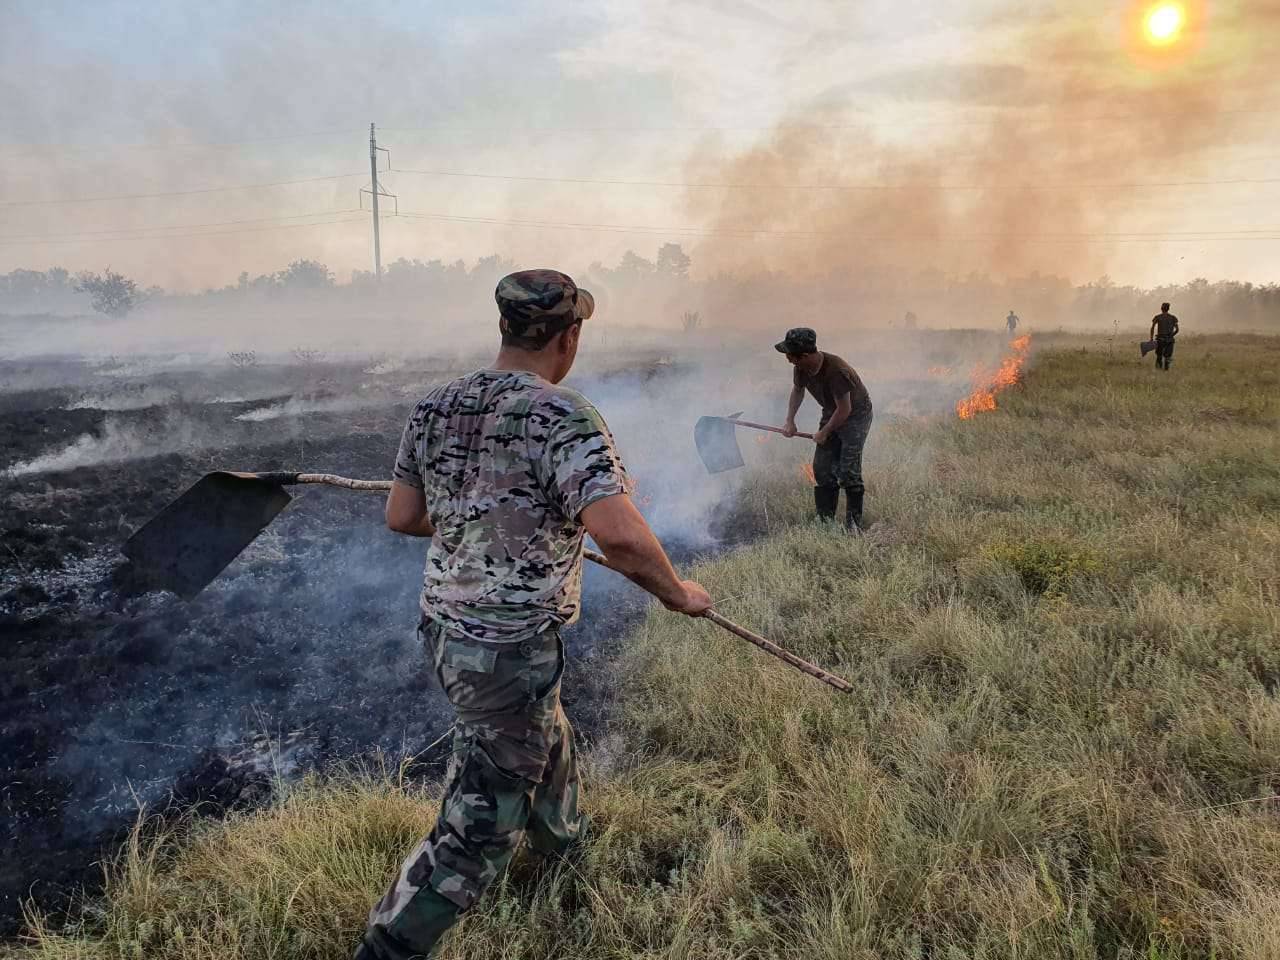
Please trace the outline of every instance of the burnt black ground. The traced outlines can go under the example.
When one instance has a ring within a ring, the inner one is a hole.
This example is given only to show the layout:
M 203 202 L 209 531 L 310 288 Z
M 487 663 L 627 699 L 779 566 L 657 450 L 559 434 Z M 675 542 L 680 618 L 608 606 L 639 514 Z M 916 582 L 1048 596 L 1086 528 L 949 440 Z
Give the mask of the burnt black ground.
M 200 783 L 210 759 L 257 735 L 304 732 L 311 766 L 416 754 L 448 728 L 447 706 L 421 667 L 414 639 L 423 544 L 385 530 L 380 496 L 306 487 L 266 533 L 197 598 L 187 604 L 163 592 L 128 598 L 114 588 L 122 562 L 116 549 L 134 530 L 204 473 L 213 469 L 300 469 L 367 477 L 386 477 L 412 399 L 441 373 L 417 370 L 362 393 L 360 368 L 327 365 L 320 380 L 314 368 L 252 372 L 259 401 L 206 403 L 247 385 L 241 373 L 202 370 L 94 381 L 0 394 L 0 500 L 4 505 L 0 576 L 0 812 L 0 933 L 15 932 L 23 898 L 56 910 L 72 889 L 97 883 L 100 857 L 135 819 L 138 803 L 164 806 L 176 781 Z M 605 730 L 614 689 L 607 661 L 648 602 L 638 590 L 610 572 L 592 568 L 586 574 L 583 621 L 567 630 L 566 707 L 587 742 Z M 4 470 L 63 449 L 87 435 L 110 443 L 123 438 L 135 455 L 110 463 L 14 476 Z M 326 402 L 354 396 L 363 406 L 255 422 L 234 419 L 288 397 Z M 81 400 L 126 406 L 144 401 L 155 384 L 174 391 L 173 401 L 135 410 L 67 409 Z M 84 371 L 68 362 L 66 372 L 39 370 L 45 380 L 76 380 Z M 677 541 L 673 554 L 690 559 Z

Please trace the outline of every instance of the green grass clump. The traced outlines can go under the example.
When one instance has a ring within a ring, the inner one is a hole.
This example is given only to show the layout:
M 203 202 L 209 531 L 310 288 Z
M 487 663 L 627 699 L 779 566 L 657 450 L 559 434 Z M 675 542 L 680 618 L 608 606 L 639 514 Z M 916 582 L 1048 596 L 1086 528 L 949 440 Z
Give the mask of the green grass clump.
M 1280 512 L 1280 342 L 1184 338 L 1175 370 L 1168 376 L 1068 343 L 1037 356 L 1021 386 L 1001 395 L 997 411 L 966 421 L 878 423 L 868 448 L 870 532 L 857 539 L 807 520 L 812 506 L 791 462 L 748 479 L 742 510 L 768 524 L 767 539 L 694 571 L 716 596 L 734 597 L 723 612 L 850 680 L 856 693 L 845 697 L 710 626 L 654 610 L 629 645 L 619 737 L 595 755 L 584 794 L 595 830 L 582 858 L 566 864 L 524 855 L 446 945 L 445 958 L 972 960 L 1280 958 Z M 272 809 L 131 846 L 112 872 L 106 895 L 69 931 L 35 920 L 23 957 L 341 958 L 393 867 L 434 815 L 432 797 L 379 782 L 304 783 Z
M 1032 594 L 1054 597 L 1064 596 L 1064 587 L 1071 582 L 1087 578 L 1100 570 L 1100 559 L 1091 552 L 1074 548 L 1066 544 L 1036 540 L 1015 543 L 996 543 L 987 548 L 985 556 L 1012 569 L 1018 576 L 1026 590 Z

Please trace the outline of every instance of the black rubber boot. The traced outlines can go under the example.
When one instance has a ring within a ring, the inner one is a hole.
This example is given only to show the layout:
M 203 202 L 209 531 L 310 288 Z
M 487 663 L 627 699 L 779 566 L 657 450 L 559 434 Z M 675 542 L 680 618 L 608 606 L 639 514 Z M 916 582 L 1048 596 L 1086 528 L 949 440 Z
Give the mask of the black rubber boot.
M 846 490 L 846 528 L 851 532 L 859 532 L 863 527 L 863 514 L 864 492 L 855 492 Z
M 839 487 L 814 486 L 814 497 L 818 520 L 830 520 L 834 519 L 839 497 Z

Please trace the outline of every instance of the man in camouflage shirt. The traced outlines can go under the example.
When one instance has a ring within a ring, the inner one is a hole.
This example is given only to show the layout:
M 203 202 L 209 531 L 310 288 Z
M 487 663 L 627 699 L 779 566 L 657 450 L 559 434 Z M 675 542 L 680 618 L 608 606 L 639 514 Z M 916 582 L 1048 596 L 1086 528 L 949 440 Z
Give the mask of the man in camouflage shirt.
M 700 617 L 712 604 L 702 586 L 678 578 L 661 546 L 630 499 L 631 483 L 601 415 L 580 393 L 558 385 L 574 364 L 582 323 L 595 309 L 591 295 L 557 270 L 528 270 L 504 277 L 496 291 L 503 345 L 493 366 L 437 387 L 414 408 L 403 435 L 385 515 L 392 530 L 429 539 L 418 630 L 437 677 L 457 713 L 452 752 L 439 818 L 428 837 L 412 852 L 371 914 L 356 960 L 398 960 L 431 955 L 440 939 L 508 863 L 523 838 L 539 853 L 560 854 L 582 838 L 573 732 L 559 701 L 564 658 L 559 629 L 578 617 L 584 532 L 590 533 L 610 561 L 673 610 Z

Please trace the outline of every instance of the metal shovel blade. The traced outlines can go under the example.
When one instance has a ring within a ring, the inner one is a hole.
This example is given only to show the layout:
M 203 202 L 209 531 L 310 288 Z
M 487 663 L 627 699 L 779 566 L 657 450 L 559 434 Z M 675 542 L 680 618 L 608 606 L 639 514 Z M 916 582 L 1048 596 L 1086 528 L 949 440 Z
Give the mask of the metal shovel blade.
M 698 453 L 708 472 L 712 474 L 742 467 L 744 462 L 736 440 L 735 426 L 731 420 L 725 417 L 703 416 L 695 423 L 694 438 Z
M 131 536 L 121 550 L 131 562 L 133 583 L 144 589 L 166 589 L 187 600 L 193 598 L 242 552 L 292 499 L 278 482 L 251 474 L 216 472 L 203 477 Z

